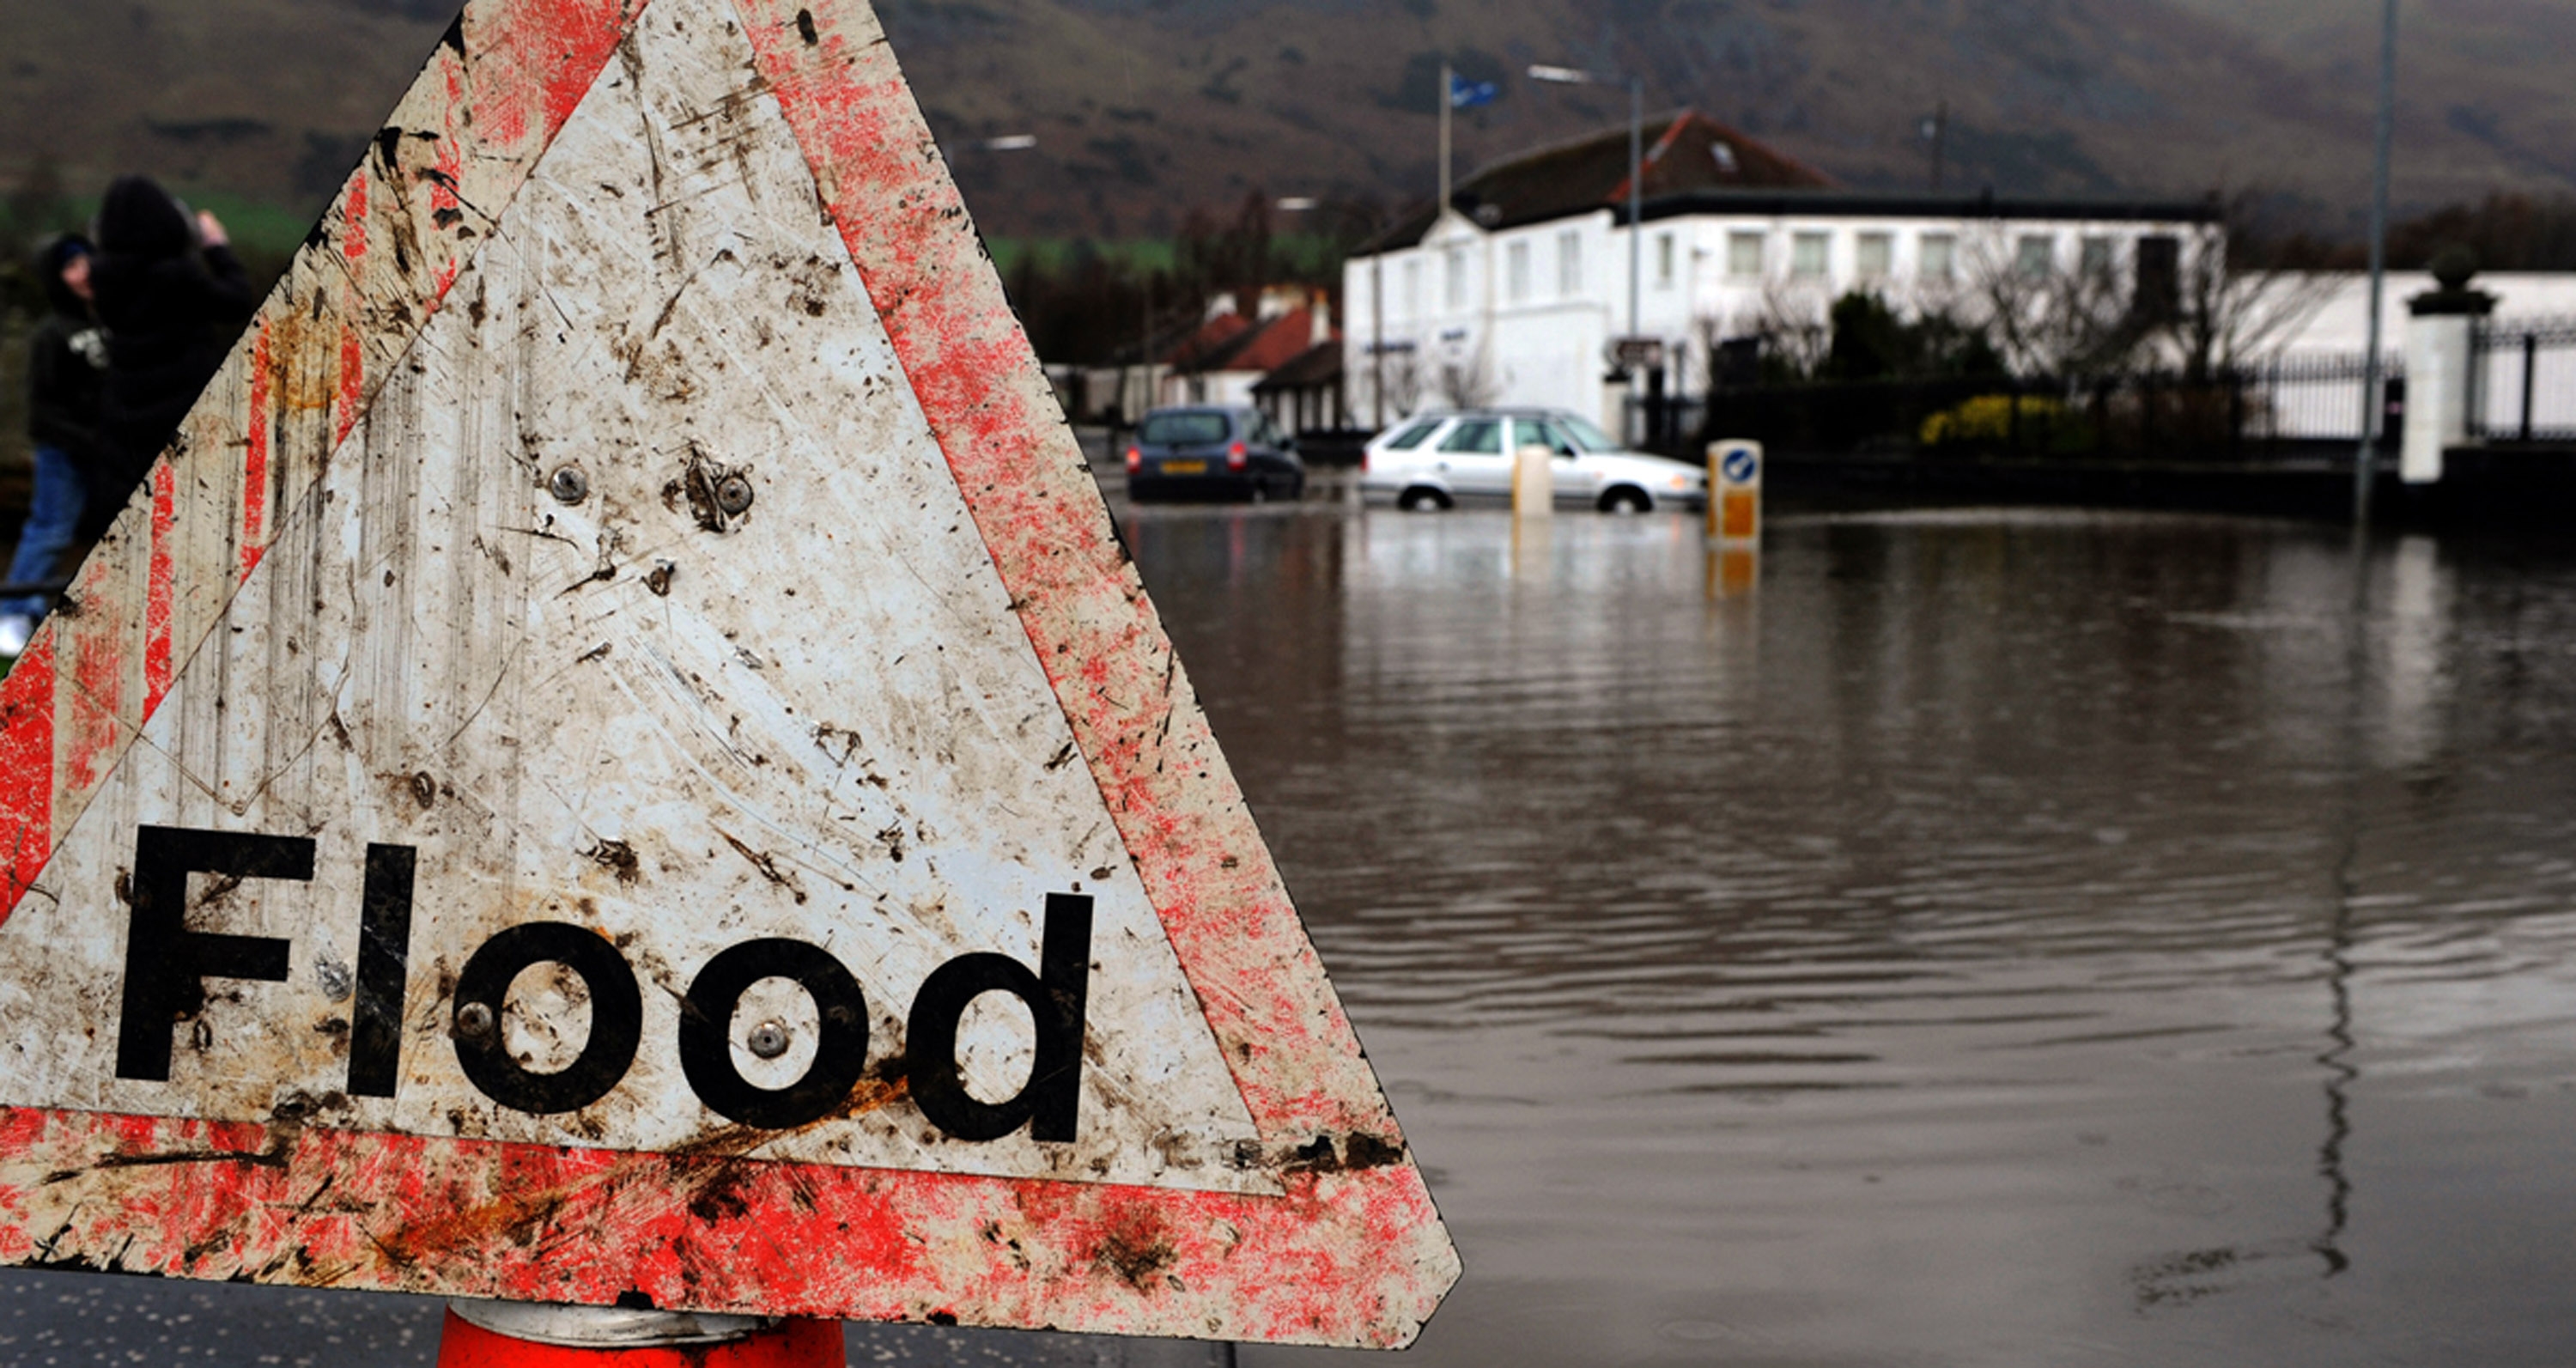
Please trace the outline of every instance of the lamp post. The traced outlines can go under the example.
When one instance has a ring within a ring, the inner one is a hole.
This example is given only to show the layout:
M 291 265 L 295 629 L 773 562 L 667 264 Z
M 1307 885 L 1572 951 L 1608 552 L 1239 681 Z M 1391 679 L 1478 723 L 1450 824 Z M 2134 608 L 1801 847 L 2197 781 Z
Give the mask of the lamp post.
M 1384 245 L 1381 241 L 1370 255 L 1371 274 L 1370 295 L 1370 349 L 1373 427 L 1382 431 L 1386 425 L 1384 386 L 1384 351 L 1382 317 Z M 1356 205 L 1339 205 L 1345 214 L 1366 223 L 1371 239 L 1379 237 L 1384 228 L 1382 216 Z M 1290 196 L 1276 200 L 1276 207 L 1284 212 L 1310 212 L 1324 207 L 1323 201 L 1311 196 Z
M 1626 84 L 1630 95 L 1631 112 L 1628 190 L 1629 243 L 1628 336 L 1634 338 L 1640 333 L 1641 293 L 1642 172 L 1643 80 L 1635 75 L 1623 77 L 1575 68 L 1535 64 L 1526 70 L 1531 79 L 1554 84 Z
M 2393 136 L 2399 0 L 2384 0 L 2381 61 L 2371 219 L 2369 310 L 2361 438 L 2356 457 L 2354 516 L 2356 527 L 2367 525 L 2375 475 L 2376 444 L 2385 412 L 2381 352 Z
M 1626 339 L 1638 339 L 1641 334 L 1642 249 L 1643 93 L 1642 77 L 1634 75 L 1623 77 L 1576 68 L 1533 64 L 1526 72 L 1532 79 L 1546 83 L 1581 85 L 1626 83 L 1631 105 L 1628 189 L 1628 301 Z M 1631 382 L 1623 354 L 1614 365 L 1613 378 L 1624 384 Z

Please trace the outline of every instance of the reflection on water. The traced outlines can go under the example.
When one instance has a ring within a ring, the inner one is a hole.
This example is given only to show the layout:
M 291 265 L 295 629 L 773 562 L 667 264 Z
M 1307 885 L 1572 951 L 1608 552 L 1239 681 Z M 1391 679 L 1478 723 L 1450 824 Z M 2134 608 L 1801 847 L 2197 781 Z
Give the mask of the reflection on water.
M 1468 1276 L 1415 1353 L 1428 1364 L 2561 1362 L 2575 1337 L 2576 1181 L 2563 1162 L 2576 1106 L 2576 566 L 2415 539 L 2373 549 L 2360 573 L 2342 532 L 2222 519 L 1975 512 L 1776 521 L 1752 592 L 1723 593 L 1687 520 L 1568 517 L 1518 537 L 1506 516 L 1260 516 L 1201 510 L 1130 519 L 1128 537 L 1462 1244 Z M 1256 1365 L 1324 1356 L 1247 1349 Z

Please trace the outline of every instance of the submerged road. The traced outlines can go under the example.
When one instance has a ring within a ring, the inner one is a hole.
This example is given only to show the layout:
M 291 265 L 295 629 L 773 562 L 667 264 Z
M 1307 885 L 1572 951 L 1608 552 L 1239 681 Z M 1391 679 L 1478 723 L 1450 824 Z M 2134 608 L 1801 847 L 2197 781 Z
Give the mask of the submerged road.
M 1123 528 L 1462 1249 L 1467 1276 L 1405 1362 L 1415 1368 L 1707 1364 L 2561 1364 L 2576 1336 L 2576 1164 L 2576 564 L 2551 548 L 2407 538 L 2356 549 L 2339 529 L 2246 519 L 1980 510 L 1777 517 L 1757 584 L 1731 590 L 1685 518 L 1566 516 L 1532 529 L 1495 514 L 1419 516 L 1317 503 L 1295 509 L 1128 509 Z M 429 1364 L 438 1308 L 428 1301 L 46 1274 L 0 1274 L 0 1363 Z M 1207 1365 L 1223 1348 L 901 1327 L 853 1328 L 851 1362 Z M 1246 1366 L 1324 1368 L 1327 1352 L 1244 1347 Z

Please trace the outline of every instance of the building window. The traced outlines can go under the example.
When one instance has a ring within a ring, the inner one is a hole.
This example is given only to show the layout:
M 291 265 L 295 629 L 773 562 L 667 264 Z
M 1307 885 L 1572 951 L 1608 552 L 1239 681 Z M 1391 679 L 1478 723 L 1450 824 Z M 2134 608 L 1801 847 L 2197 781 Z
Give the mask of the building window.
M 1407 316 L 1419 316 L 1423 309 L 1423 262 L 1417 258 L 1405 261 L 1403 269 L 1403 308 Z
M 1452 246 L 1445 251 L 1445 299 L 1448 309 L 1458 309 L 1466 307 L 1468 299 L 1468 258 L 1465 248 Z
M 2015 272 L 2025 276 L 2046 276 L 2055 272 L 2057 244 L 2053 235 L 2025 235 L 2018 239 L 2015 256 Z
M 2135 310 L 2144 321 L 2169 322 L 2180 314 L 2182 307 L 2182 243 L 2179 238 L 2167 235 L 2150 235 L 2140 239 L 2137 245 Z
M 1926 233 L 1920 240 L 1918 271 L 1920 278 L 1927 281 L 1947 282 L 1956 278 L 1956 236 L 1948 233 Z
M 1864 279 L 1884 279 L 1893 273 L 1894 239 L 1892 234 L 1881 232 L 1867 232 L 1859 235 L 1856 246 L 1855 272 Z
M 2080 271 L 2085 279 L 2095 281 L 2108 281 L 2114 272 L 2114 242 L 2108 237 L 2088 236 L 2082 239 L 2080 247 Z
M 1582 240 L 1579 232 L 1567 231 L 1559 233 L 1557 240 L 1558 288 L 1559 294 L 1570 296 L 1579 294 L 1583 288 Z
M 1822 278 L 1829 274 L 1830 260 L 1830 236 L 1822 232 L 1799 232 L 1793 239 L 1791 274 L 1793 278 L 1810 279 Z
M 1677 242 L 1674 233 L 1666 232 L 1658 235 L 1656 241 L 1656 280 L 1659 288 L 1671 288 L 1675 282 L 1677 271 Z
M 1524 241 L 1510 243 L 1506 251 L 1508 299 L 1516 303 L 1528 299 L 1531 289 L 1531 252 L 1529 243 Z
M 1760 278 L 1765 272 L 1765 235 L 1759 232 L 1737 231 L 1729 234 L 1728 247 L 1728 269 L 1731 276 L 1742 278 Z

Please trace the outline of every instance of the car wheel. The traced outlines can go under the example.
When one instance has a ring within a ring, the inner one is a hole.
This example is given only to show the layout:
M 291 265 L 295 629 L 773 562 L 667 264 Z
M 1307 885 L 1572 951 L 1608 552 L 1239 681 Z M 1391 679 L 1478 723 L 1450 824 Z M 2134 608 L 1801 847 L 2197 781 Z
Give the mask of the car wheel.
M 1255 505 L 1267 504 L 1270 500 L 1269 486 L 1265 483 L 1255 479 L 1250 486 L 1249 493 L 1249 502 Z
M 1398 505 L 1404 511 L 1417 513 L 1441 511 L 1449 507 L 1450 500 L 1439 491 L 1426 487 L 1414 487 L 1406 490 L 1399 496 Z
M 1599 502 L 1599 510 L 1605 513 L 1619 515 L 1631 515 L 1649 512 L 1652 506 L 1651 500 L 1645 492 L 1631 487 L 1621 487 L 1605 492 Z

